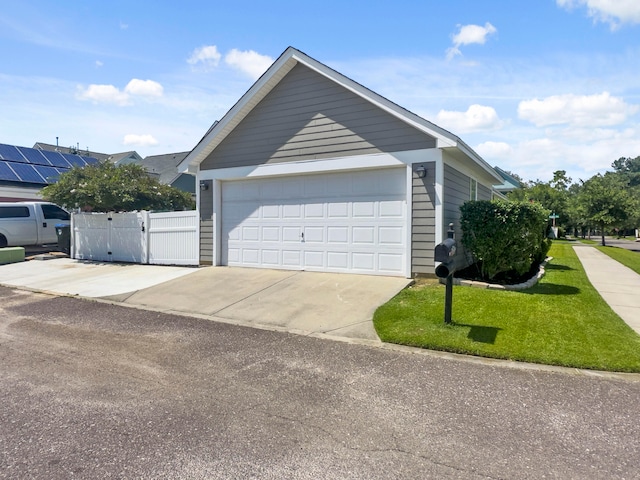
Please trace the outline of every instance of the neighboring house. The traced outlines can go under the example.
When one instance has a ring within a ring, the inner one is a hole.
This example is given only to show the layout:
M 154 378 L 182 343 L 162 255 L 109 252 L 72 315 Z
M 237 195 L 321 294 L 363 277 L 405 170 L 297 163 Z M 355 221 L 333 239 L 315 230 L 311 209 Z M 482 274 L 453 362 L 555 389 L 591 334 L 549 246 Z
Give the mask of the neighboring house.
M 74 166 L 84 166 L 99 162 L 96 158 L 82 154 L 72 154 L 42 149 L 0 144 L 0 201 L 41 200 L 40 190 L 45 186 L 56 182 L 60 174 L 66 172 Z
M 88 149 L 83 150 L 78 147 L 64 147 L 40 142 L 36 142 L 33 148 L 50 151 L 54 151 L 67 154 L 75 154 L 89 156 L 97 159 L 100 161 L 109 161 L 117 165 L 123 165 L 131 163 L 138 163 L 142 161 L 142 157 L 135 151 L 130 151 L 118 153 L 110 154 L 89 151 Z
M 100 161 L 107 160 L 110 155 L 108 154 L 90 151 L 89 149 L 82 150 L 76 147 L 62 147 L 55 145 L 49 144 L 42 142 L 36 142 L 33 147 L 35 149 L 58 152 L 66 154 L 74 154 L 83 155 L 89 157 L 95 158 Z
M 433 247 L 445 238 L 448 225 L 453 222 L 459 239 L 459 205 L 471 199 L 492 199 L 492 185 L 503 180 L 489 164 L 453 134 L 408 111 L 292 47 L 288 48 L 217 124 L 207 134 L 179 166 L 179 171 L 196 173 L 198 182 L 198 207 L 201 219 L 200 260 L 205 264 L 385 275 L 408 277 L 434 273 Z
M 131 164 L 131 163 L 138 164 L 143 160 L 141 156 L 135 151 L 130 151 L 126 152 L 112 154 L 107 157 L 107 160 L 113 163 L 117 166 Z
M 494 169 L 500 176 L 502 181 L 500 184 L 493 185 L 493 188 L 498 192 L 504 195 L 508 193 L 518 189 L 523 188 L 523 184 L 516 178 L 511 174 L 507 172 L 496 166 Z
M 141 165 L 146 169 L 148 173 L 154 175 L 160 183 L 172 186 L 186 192 L 190 193 L 194 196 L 196 195 L 195 180 L 195 175 L 187 173 L 182 173 L 178 171 L 177 167 L 185 158 L 189 152 L 173 153 L 160 155 L 148 156 L 136 163 Z

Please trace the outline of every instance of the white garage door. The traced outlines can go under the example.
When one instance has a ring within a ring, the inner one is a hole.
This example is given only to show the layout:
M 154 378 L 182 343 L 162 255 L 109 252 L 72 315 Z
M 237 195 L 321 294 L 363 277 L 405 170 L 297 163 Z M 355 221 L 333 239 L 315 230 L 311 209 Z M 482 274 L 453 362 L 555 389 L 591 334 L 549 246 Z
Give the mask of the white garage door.
M 344 272 L 401 276 L 405 275 L 406 243 L 406 177 L 404 168 L 232 181 L 222 183 L 222 212 L 221 263 L 226 265 L 336 272 Z

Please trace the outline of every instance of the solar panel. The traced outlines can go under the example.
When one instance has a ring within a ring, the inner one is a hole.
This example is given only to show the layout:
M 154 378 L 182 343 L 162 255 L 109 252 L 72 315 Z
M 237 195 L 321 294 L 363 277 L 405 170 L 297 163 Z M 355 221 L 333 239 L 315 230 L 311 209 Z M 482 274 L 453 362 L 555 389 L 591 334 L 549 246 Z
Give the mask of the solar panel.
M 81 156 L 82 159 L 89 165 L 94 165 L 99 163 L 99 161 L 95 158 L 91 157 Z
M 13 162 L 10 165 L 11 167 L 23 182 L 43 184 L 48 182 L 35 170 L 33 165 L 21 163 Z
M 37 165 L 41 165 L 50 166 L 51 164 L 43 155 L 40 150 L 32 148 L 22 147 L 17 147 L 20 153 L 26 158 L 28 162 Z
M 0 144 L 0 158 L 4 160 L 22 162 L 28 161 L 23 157 L 15 146 L 3 144 Z
M 46 157 L 52 165 L 56 167 L 67 168 L 71 168 L 72 165 L 58 152 L 44 150 L 40 150 L 40 153 Z
M 57 182 L 58 179 L 61 172 L 60 170 L 49 166 L 35 165 L 34 164 L 34 168 L 49 184 Z
M 86 164 L 80 156 L 76 155 L 61 153 L 61 154 L 71 165 L 80 167 L 84 167 L 87 165 Z
M 0 161 L 0 180 L 4 180 L 17 181 L 21 180 L 19 178 L 15 173 L 9 166 L 8 162 L 2 161 Z

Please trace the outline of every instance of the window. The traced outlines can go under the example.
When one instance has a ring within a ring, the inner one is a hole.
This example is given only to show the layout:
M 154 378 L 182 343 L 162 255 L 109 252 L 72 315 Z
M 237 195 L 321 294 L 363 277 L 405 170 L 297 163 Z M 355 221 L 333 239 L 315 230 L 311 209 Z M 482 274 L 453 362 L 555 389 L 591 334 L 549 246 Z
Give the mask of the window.
M 42 209 L 43 213 L 45 219 L 56 219 L 69 221 L 70 217 L 69 213 L 59 207 L 55 205 L 42 205 Z
M 27 218 L 30 216 L 28 206 L 4 206 L 0 208 L 0 218 Z
M 470 200 L 477 200 L 477 181 L 474 179 L 470 179 Z

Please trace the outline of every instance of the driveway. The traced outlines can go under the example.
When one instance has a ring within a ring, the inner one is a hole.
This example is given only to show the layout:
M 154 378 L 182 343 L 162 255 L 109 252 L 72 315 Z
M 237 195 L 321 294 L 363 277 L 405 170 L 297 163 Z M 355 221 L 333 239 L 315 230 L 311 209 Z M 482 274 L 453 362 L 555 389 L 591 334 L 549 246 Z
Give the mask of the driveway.
M 379 341 L 371 320 L 377 307 L 386 302 L 411 283 L 411 280 L 393 277 L 225 267 L 207 267 L 185 276 L 126 295 L 113 296 L 109 298 L 126 304 L 165 312 L 201 316 L 217 321 L 310 335 Z
M 380 342 L 371 322 L 376 308 L 387 301 L 412 282 L 408 279 L 392 277 L 224 267 L 205 267 L 199 268 L 107 263 L 77 261 L 65 257 L 43 261 L 33 260 L 26 262 L 0 266 L 0 284 L 60 294 L 98 298 L 139 308 L 207 318 L 212 320 L 309 335 L 337 337 Z

